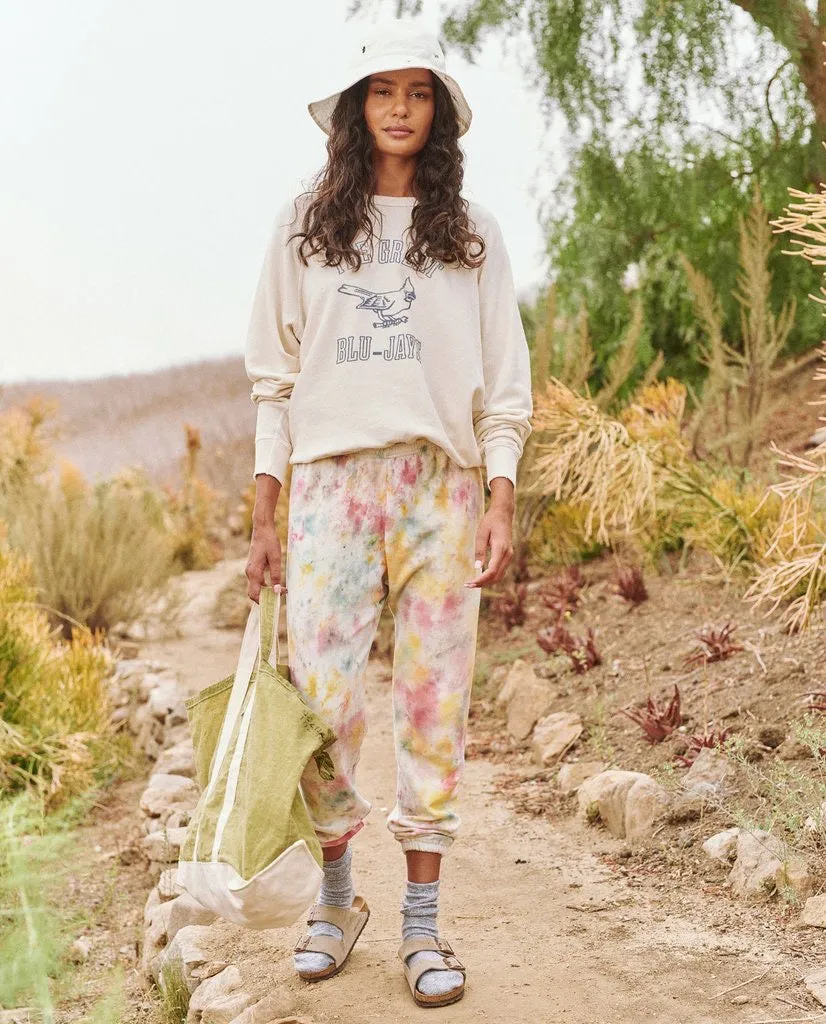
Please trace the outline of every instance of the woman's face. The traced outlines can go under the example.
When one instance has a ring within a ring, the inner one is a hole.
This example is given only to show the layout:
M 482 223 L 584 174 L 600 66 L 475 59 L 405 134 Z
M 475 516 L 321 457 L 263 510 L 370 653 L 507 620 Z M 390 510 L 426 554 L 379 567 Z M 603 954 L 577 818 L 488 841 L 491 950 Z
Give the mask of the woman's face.
M 376 149 L 383 154 L 399 156 L 414 156 L 426 145 L 433 119 L 435 107 L 434 91 L 431 70 L 414 68 L 377 73 L 370 76 L 364 107 L 364 118 L 375 142 Z

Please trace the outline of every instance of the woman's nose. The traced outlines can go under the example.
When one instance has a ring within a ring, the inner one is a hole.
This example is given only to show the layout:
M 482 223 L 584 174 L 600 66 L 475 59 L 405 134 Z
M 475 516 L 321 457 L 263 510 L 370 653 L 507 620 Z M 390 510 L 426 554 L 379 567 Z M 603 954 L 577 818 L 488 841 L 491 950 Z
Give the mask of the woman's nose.
M 407 98 L 404 94 L 396 97 L 393 104 L 393 110 L 395 115 L 398 116 L 406 114 L 408 109 Z

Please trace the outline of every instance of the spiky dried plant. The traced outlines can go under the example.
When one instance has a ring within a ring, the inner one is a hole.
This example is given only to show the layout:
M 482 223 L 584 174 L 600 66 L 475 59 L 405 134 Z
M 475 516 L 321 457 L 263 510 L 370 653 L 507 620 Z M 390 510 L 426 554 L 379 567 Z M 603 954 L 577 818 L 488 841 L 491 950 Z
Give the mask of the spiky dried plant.
M 579 566 L 569 566 L 557 574 L 545 587 L 542 592 L 542 600 L 546 607 L 553 612 L 558 622 L 569 612 L 574 611 L 581 601 L 581 591 L 586 583 Z
M 646 512 L 654 514 L 657 467 L 646 445 L 633 439 L 625 425 L 602 412 L 593 401 L 577 394 L 555 378 L 550 378 L 544 391 L 537 393 L 534 411 L 534 427 L 547 437 L 536 445 L 534 485 L 557 500 L 587 507 L 586 533 L 607 544 L 612 530 L 626 530 Z
M 809 626 L 826 590 L 826 521 L 823 510 L 826 499 L 826 445 L 818 445 L 805 456 L 783 451 L 772 443 L 771 447 L 784 474 L 782 480 L 766 489 L 765 501 L 773 495 L 779 496 L 781 504 L 776 527 L 770 540 L 761 568 L 744 596 L 756 606 L 768 605 L 767 615 L 773 613 L 781 603 L 787 604 L 781 619 L 789 632 L 796 633 Z M 819 383 L 826 380 L 826 342 L 820 348 L 821 364 L 813 376 Z M 808 404 L 826 405 L 826 394 Z M 826 212 L 826 194 L 820 207 L 821 215 Z M 822 236 L 826 243 L 826 227 Z
M 691 766 L 702 749 L 722 749 L 730 734 L 731 729 L 721 729 L 694 734 L 688 737 L 688 746 L 684 753 L 677 756 L 676 760 L 685 767 Z
M 709 370 L 703 395 L 689 432 L 695 445 L 702 433 L 703 447 L 710 451 L 724 450 L 730 463 L 748 466 L 761 431 L 768 417 L 780 400 L 771 401 L 770 393 L 779 381 L 797 370 L 802 360 L 789 360 L 781 368 L 778 364 L 794 322 L 796 303 L 792 298 L 775 314 L 770 305 L 772 277 L 767 264 L 772 248 L 771 229 L 758 187 L 747 216 L 740 218 L 739 231 L 740 269 L 734 296 L 740 308 L 741 348 L 724 338 L 722 304 L 711 282 L 682 255 L 681 259 L 694 297 L 696 312 L 707 333 L 707 343 L 700 346 L 700 359 Z
M 518 583 L 508 587 L 497 596 L 495 606 L 497 612 L 508 630 L 512 629 L 516 626 L 523 625 L 526 618 L 526 611 L 527 583 Z
M 705 626 L 696 632 L 697 644 L 697 649 L 685 657 L 685 663 L 689 665 L 713 663 L 727 659 L 735 653 L 742 651 L 743 647 L 731 639 L 737 627 L 729 621 L 721 627 Z
M 593 630 L 589 627 L 584 638 L 577 637 L 558 621 L 554 626 L 545 628 L 539 631 L 536 638 L 540 647 L 548 654 L 563 653 L 568 656 L 576 673 L 583 674 L 593 667 L 602 663 L 602 658 L 596 647 Z
M 637 606 L 647 600 L 649 595 L 644 580 L 643 573 L 639 566 L 622 566 L 618 569 L 615 584 L 615 593 L 629 604 L 633 606 Z
M 619 713 L 633 721 L 642 729 L 645 739 L 652 744 L 660 743 L 668 737 L 682 723 L 681 702 L 681 696 L 678 686 L 675 684 L 673 695 L 667 704 L 660 705 L 650 694 L 642 707 L 620 709 Z

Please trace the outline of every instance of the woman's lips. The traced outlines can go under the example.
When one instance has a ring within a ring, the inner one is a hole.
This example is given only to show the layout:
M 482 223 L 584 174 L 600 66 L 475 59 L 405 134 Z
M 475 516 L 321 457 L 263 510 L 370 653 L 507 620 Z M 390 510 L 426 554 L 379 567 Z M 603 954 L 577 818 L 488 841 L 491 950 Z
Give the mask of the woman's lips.
M 403 138 L 413 134 L 412 130 L 405 128 L 385 128 L 386 133 L 394 137 Z

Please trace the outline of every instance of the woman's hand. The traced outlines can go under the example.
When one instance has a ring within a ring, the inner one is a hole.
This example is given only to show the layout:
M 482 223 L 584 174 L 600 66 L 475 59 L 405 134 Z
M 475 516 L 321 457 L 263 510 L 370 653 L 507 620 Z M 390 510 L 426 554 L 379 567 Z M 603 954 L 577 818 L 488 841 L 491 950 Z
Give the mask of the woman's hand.
M 274 522 L 272 525 L 253 526 L 249 552 L 245 571 L 248 581 L 248 597 L 258 604 L 261 588 L 265 583 L 265 570 L 269 571 L 271 585 L 276 588 L 281 582 L 281 545 Z
M 475 552 L 477 568 L 481 568 L 490 548 L 490 560 L 487 569 L 478 576 L 464 585 L 469 588 L 479 588 L 485 585 L 500 582 L 513 556 L 512 534 L 514 507 L 514 484 L 506 477 L 496 477 L 491 480 L 491 497 L 490 506 L 480 522 L 476 535 Z

